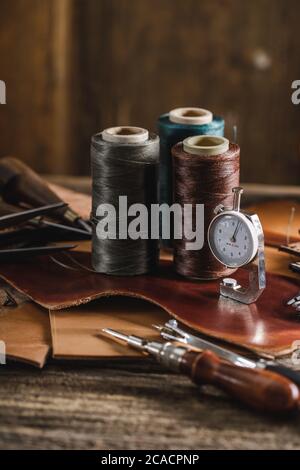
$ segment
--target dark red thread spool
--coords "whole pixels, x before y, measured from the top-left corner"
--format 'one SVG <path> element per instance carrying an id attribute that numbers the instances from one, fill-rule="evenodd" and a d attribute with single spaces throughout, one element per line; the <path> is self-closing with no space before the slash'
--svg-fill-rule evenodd
<path id="1" fill-rule="evenodd" d="M 186 250 L 186 239 L 174 240 L 174 262 L 176 271 L 185 277 L 201 279 L 214 279 L 226 276 L 234 271 L 226 267 L 216 260 L 209 248 L 207 240 L 207 232 L 209 224 L 215 215 L 214 210 L 217 205 L 222 204 L 226 207 L 232 207 L 233 198 L 232 188 L 239 185 L 239 165 L 240 149 L 238 145 L 231 143 L 222 137 L 216 136 L 197 136 L 186 139 L 172 147 L 174 187 L 174 202 L 181 205 L 188 204 L 193 204 L 192 226 L 195 230 L 195 204 L 204 204 L 204 245 L 201 250 Z"/>

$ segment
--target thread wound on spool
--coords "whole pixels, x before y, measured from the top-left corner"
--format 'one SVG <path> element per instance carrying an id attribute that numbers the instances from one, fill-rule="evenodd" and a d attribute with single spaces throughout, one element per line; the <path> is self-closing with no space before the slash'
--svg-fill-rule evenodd
<path id="1" fill-rule="evenodd" d="M 175 145 L 172 149 L 174 177 L 174 202 L 181 204 L 192 204 L 193 209 L 192 224 L 193 230 L 195 230 L 195 204 L 204 204 L 204 245 L 202 249 L 197 251 L 190 251 L 186 249 L 186 238 L 173 241 L 174 249 L 174 258 L 175 268 L 178 273 L 186 277 L 201 279 L 214 279 L 229 275 L 233 270 L 227 268 L 217 261 L 209 249 L 207 238 L 208 226 L 215 215 L 214 210 L 217 205 L 232 206 L 232 188 L 239 185 L 239 162 L 240 150 L 238 145 L 230 143 L 227 151 L 218 155 L 206 155 L 192 154 L 184 151 L 182 142 Z"/>
<path id="2" fill-rule="evenodd" d="M 127 207 L 138 203 L 146 206 L 150 215 L 150 205 L 158 202 L 158 174 L 159 152 L 159 138 L 151 133 L 146 140 L 135 142 L 106 141 L 103 137 L 108 133 L 104 131 L 93 136 L 91 145 L 92 185 L 92 207 L 91 218 L 93 222 L 92 255 L 92 262 L 94 269 L 98 272 L 115 275 L 134 275 L 141 274 L 151 271 L 157 266 L 159 250 L 157 240 L 139 238 L 133 240 L 128 236 L 124 239 L 120 239 L 120 227 L 126 225 L 126 230 L 132 218 L 119 209 L 119 196 L 127 196 Z M 115 208 L 116 228 L 116 238 L 98 239 L 96 227 L 102 218 L 97 216 L 98 207 L 104 204 L 109 204 Z M 127 132 L 130 128 L 126 127 L 117 132 L 108 132 L 110 139 L 112 134 L 119 137 L 140 136 L 149 132 L 142 129 L 143 132 Z M 109 214 L 104 214 L 109 224 Z M 149 218 L 149 234 L 151 222 Z"/>
<path id="3" fill-rule="evenodd" d="M 159 190 L 160 194 L 159 198 L 161 203 L 166 203 L 171 205 L 173 201 L 173 178 L 172 161 L 171 148 L 176 144 L 191 136 L 208 135 L 223 136 L 224 132 L 224 121 L 221 117 L 213 116 L 212 121 L 206 124 L 177 123 L 171 121 L 169 113 L 159 116 L 158 125 L 160 140 L 160 188 Z M 164 245 L 168 246 L 172 246 L 172 239 L 170 242 L 164 241 Z"/>

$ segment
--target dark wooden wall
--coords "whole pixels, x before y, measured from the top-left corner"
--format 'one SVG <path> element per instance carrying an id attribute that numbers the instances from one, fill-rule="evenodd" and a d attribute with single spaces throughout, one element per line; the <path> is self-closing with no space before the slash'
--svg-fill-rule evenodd
<path id="1" fill-rule="evenodd" d="M 208 108 L 225 117 L 228 137 L 234 124 L 238 125 L 238 138 L 242 151 L 242 180 L 248 182 L 300 184 L 300 108 L 291 104 L 291 81 L 300 78 L 300 53 L 299 30 L 300 1 L 295 0 L 17 0 L 0 0 L 0 79 L 5 80 L 7 87 L 7 105 L 0 105 L 0 155 L 12 153 L 21 157 L 40 171 L 58 173 L 89 174 L 89 142 L 91 134 L 107 126 L 125 124 L 139 125 L 155 130 L 157 117 L 175 106 L 196 105 Z"/>

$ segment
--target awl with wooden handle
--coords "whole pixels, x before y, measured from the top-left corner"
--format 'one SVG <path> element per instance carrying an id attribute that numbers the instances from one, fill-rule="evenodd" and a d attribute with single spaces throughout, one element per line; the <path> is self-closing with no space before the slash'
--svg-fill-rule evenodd
<path id="1" fill-rule="evenodd" d="M 214 352 L 217 356 L 238 366 L 250 368 L 267 370 L 283 376 L 295 383 L 300 388 L 300 375 L 299 371 L 294 370 L 290 367 L 281 364 L 274 360 L 269 360 L 261 358 L 250 358 L 243 355 L 209 340 L 205 337 L 194 334 L 190 329 L 179 325 L 177 321 L 173 318 L 163 325 L 153 325 L 154 328 L 160 331 L 162 338 L 167 341 L 175 341 L 178 343 L 200 351 L 207 350 Z"/>
<path id="2" fill-rule="evenodd" d="M 176 370 L 190 377 L 195 384 L 211 384 L 221 389 L 243 403 L 256 410 L 273 413 L 284 413 L 298 410 L 300 394 L 298 387 L 288 379 L 270 371 L 253 369 L 241 367 L 220 360 L 218 356 L 210 351 L 196 352 L 181 346 L 177 346 L 169 342 L 162 343 L 131 335 L 126 335 L 108 328 L 101 330 L 116 339 L 124 341 L 129 345 L 153 356 L 163 365 L 171 369 Z"/>

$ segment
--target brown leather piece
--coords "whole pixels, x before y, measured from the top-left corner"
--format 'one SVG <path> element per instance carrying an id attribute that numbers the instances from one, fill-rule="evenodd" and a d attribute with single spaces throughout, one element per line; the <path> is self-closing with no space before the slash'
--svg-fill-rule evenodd
<path id="1" fill-rule="evenodd" d="M 102 328 L 109 327 L 130 334 L 159 340 L 159 333 L 152 328 L 152 324 L 164 323 L 168 320 L 169 316 L 164 310 L 143 300 L 118 297 L 112 298 L 103 298 L 75 308 L 65 309 L 58 311 L 50 311 L 50 316 L 53 346 L 53 357 L 59 359 L 77 359 L 122 358 L 138 357 L 143 354 L 119 342 L 112 341 L 102 334 Z"/>
<path id="2" fill-rule="evenodd" d="M 0 273 L 5 279 L 44 307 L 54 310 L 82 304 L 101 297 L 120 295 L 145 299 L 161 307 L 166 311 L 186 324 L 206 334 L 261 352 L 277 353 L 291 351 L 293 341 L 300 339 L 300 324 L 295 317 L 295 310 L 285 305 L 288 299 L 294 296 L 299 290 L 298 280 L 268 273 L 267 280 L 268 286 L 256 304 L 248 306 L 219 298 L 219 281 L 197 282 L 185 279 L 174 273 L 172 263 L 163 260 L 157 274 L 132 277 L 114 277 L 82 270 L 72 271 L 57 265 L 47 257 L 41 257 L 32 262 L 27 260 L 16 264 L 2 264 Z M 90 262 L 90 253 L 73 252 L 73 256 L 82 264 L 88 266 Z M 240 269 L 236 275 L 242 285 L 247 283 L 247 271 Z"/>
<path id="3" fill-rule="evenodd" d="M 300 203 L 293 200 L 274 200 L 250 206 L 246 209 L 250 212 L 257 212 L 259 216 L 265 232 L 265 243 L 270 246 L 276 246 L 287 243 L 287 230 L 292 208 L 295 209 L 293 221 L 290 228 L 290 242 L 300 240 L 300 237 L 298 232 L 300 228 Z"/>
<path id="4" fill-rule="evenodd" d="M 65 202 L 76 212 L 84 219 L 88 220 L 90 218 L 91 206 L 91 198 L 89 195 L 74 191 L 56 184 L 51 183 L 49 186 L 52 191 L 62 200 Z"/>
<path id="5" fill-rule="evenodd" d="M 47 311 L 32 303 L 27 302 L 15 307 L 2 307 L 0 311 L 0 340 L 4 341 L 6 345 L 6 353 L 8 358 L 28 363 L 41 368 L 44 365 L 51 348 L 51 339 L 49 317 Z"/>
<path id="6" fill-rule="evenodd" d="M 286 235 L 281 234 L 274 232 L 267 231 L 264 233 L 265 239 L 265 245 L 271 247 L 279 247 L 282 245 L 286 245 L 287 243 L 287 239 Z M 290 237 L 289 238 L 289 244 L 291 243 L 295 243 L 300 241 L 300 237 L 294 236 Z"/>

